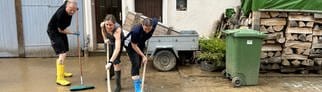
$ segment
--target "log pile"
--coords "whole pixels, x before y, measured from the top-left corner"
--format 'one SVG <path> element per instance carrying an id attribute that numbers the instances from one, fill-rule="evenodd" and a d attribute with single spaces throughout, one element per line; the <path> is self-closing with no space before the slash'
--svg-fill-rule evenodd
<path id="1" fill-rule="evenodd" d="M 315 58 L 322 58 L 322 19 L 317 19 L 316 21 L 315 19 L 315 24 L 313 30 L 312 46 L 311 50 L 310 57 Z"/>
<path id="2" fill-rule="evenodd" d="M 321 69 L 322 55 L 322 19 L 315 19 L 312 13 L 298 13 L 266 11 L 262 11 L 259 15 L 260 20 L 259 24 L 260 26 L 259 31 L 266 33 L 268 36 L 263 42 L 261 57 L 261 65 L 260 69 L 263 71 L 272 70 L 277 70 L 288 73 L 291 72 L 295 72 L 299 71 L 302 73 L 307 73 L 311 70 L 315 70 L 320 71 Z"/>
<path id="3" fill-rule="evenodd" d="M 288 21 L 288 25 L 285 33 L 286 37 L 286 43 L 284 44 L 283 55 L 283 60 L 281 72 L 294 72 L 299 70 L 303 70 L 303 68 L 308 67 L 310 67 L 314 65 L 313 60 L 309 59 L 310 52 L 312 44 L 313 31 L 312 31 L 314 23 L 314 19 L 312 15 L 305 13 L 289 13 Z"/>
<path id="4" fill-rule="evenodd" d="M 263 42 L 261 58 L 261 69 L 262 71 L 271 70 L 278 70 L 281 68 L 280 66 L 282 59 L 283 48 L 282 47 L 283 45 L 286 41 L 285 34 L 284 36 L 285 28 L 287 23 L 286 19 L 288 15 L 286 14 L 288 13 L 269 12 L 261 12 L 260 21 L 260 31 L 265 33 L 266 35 L 267 33 L 267 37 Z"/>

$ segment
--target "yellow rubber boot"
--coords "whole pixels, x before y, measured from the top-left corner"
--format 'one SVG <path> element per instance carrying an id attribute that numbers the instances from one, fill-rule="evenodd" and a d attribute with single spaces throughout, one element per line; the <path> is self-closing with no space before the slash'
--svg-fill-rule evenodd
<path id="1" fill-rule="evenodd" d="M 59 85 L 67 86 L 71 84 L 70 82 L 64 79 L 64 65 L 57 63 L 56 67 L 57 71 L 57 74 L 56 83 Z"/>
<path id="2" fill-rule="evenodd" d="M 64 77 L 72 77 L 72 73 L 66 72 L 64 72 L 63 76 L 64 74 Z M 59 60 L 57 58 L 56 63 L 57 64 L 59 64 Z"/>

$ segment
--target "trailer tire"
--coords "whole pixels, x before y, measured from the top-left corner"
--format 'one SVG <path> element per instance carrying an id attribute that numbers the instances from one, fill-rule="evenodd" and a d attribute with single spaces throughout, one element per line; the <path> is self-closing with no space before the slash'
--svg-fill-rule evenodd
<path id="1" fill-rule="evenodd" d="M 160 50 L 162 51 L 158 51 L 155 55 L 155 56 L 153 60 L 153 66 L 160 71 L 164 71 L 162 72 L 173 70 L 171 69 L 175 68 L 176 64 L 176 58 L 175 56 L 171 51 L 167 50 Z"/>

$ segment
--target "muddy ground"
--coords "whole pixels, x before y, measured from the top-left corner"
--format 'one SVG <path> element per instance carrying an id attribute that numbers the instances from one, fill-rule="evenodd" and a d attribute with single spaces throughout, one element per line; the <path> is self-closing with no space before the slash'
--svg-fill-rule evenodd
<path id="1" fill-rule="evenodd" d="M 201 71 L 198 65 L 182 65 L 169 72 L 160 72 L 153 68 L 150 61 L 147 68 L 145 92 L 322 92 L 322 77 L 319 75 L 305 76 L 290 76 L 283 74 L 266 73 L 261 75 L 259 79 L 259 84 L 255 86 L 245 86 L 238 88 L 234 88 L 229 80 L 222 78 L 220 72 L 209 72 Z M 69 92 L 70 86 L 60 86 L 55 84 L 55 58 L 0 58 L 0 92 Z M 96 88 L 92 90 L 80 91 L 83 92 L 106 92 L 106 83 L 105 79 L 106 75 L 106 71 L 104 70 L 105 58 L 104 56 L 92 56 L 88 58 L 82 58 L 84 71 L 84 83 L 87 85 L 94 85 Z M 123 56 L 121 66 L 122 64 L 122 92 L 133 92 L 133 86 L 130 75 L 130 63 L 127 56 Z M 79 65 L 76 57 L 68 57 L 65 63 L 66 71 L 74 73 L 73 77 L 67 78 L 66 79 L 72 81 L 72 86 L 80 84 L 80 78 Z M 112 90 L 114 87 L 114 79 L 112 79 Z M 275 76 L 268 76 L 273 75 Z"/>

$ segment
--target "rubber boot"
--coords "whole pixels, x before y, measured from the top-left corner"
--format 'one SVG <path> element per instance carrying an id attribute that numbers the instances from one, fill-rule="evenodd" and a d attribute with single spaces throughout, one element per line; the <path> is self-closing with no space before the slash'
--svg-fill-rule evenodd
<path id="1" fill-rule="evenodd" d="M 142 83 L 141 79 L 136 79 L 138 80 L 133 80 L 133 81 L 135 92 L 141 92 L 141 83 Z"/>
<path id="2" fill-rule="evenodd" d="M 64 65 L 62 64 L 57 63 L 56 65 L 57 73 L 56 78 L 56 82 L 58 85 L 69 86 L 71 83 L 68 81 L 64 79 Z"/>
<path id="3" fill-rule="evenodd" d="M 72 77 L 72 73 L 66 72 L 64 72 L 64 77 Z M 59 61 L 57 58 L 56 63 L 56 64 L 60 62 Z"/>
<path id="4" fill-rule="evenodd" d="M 120 92 L 121 88 L 121 71 L 115 71 L 115 75 L 116 87 L 114 91 L 115 92 Z"/>

